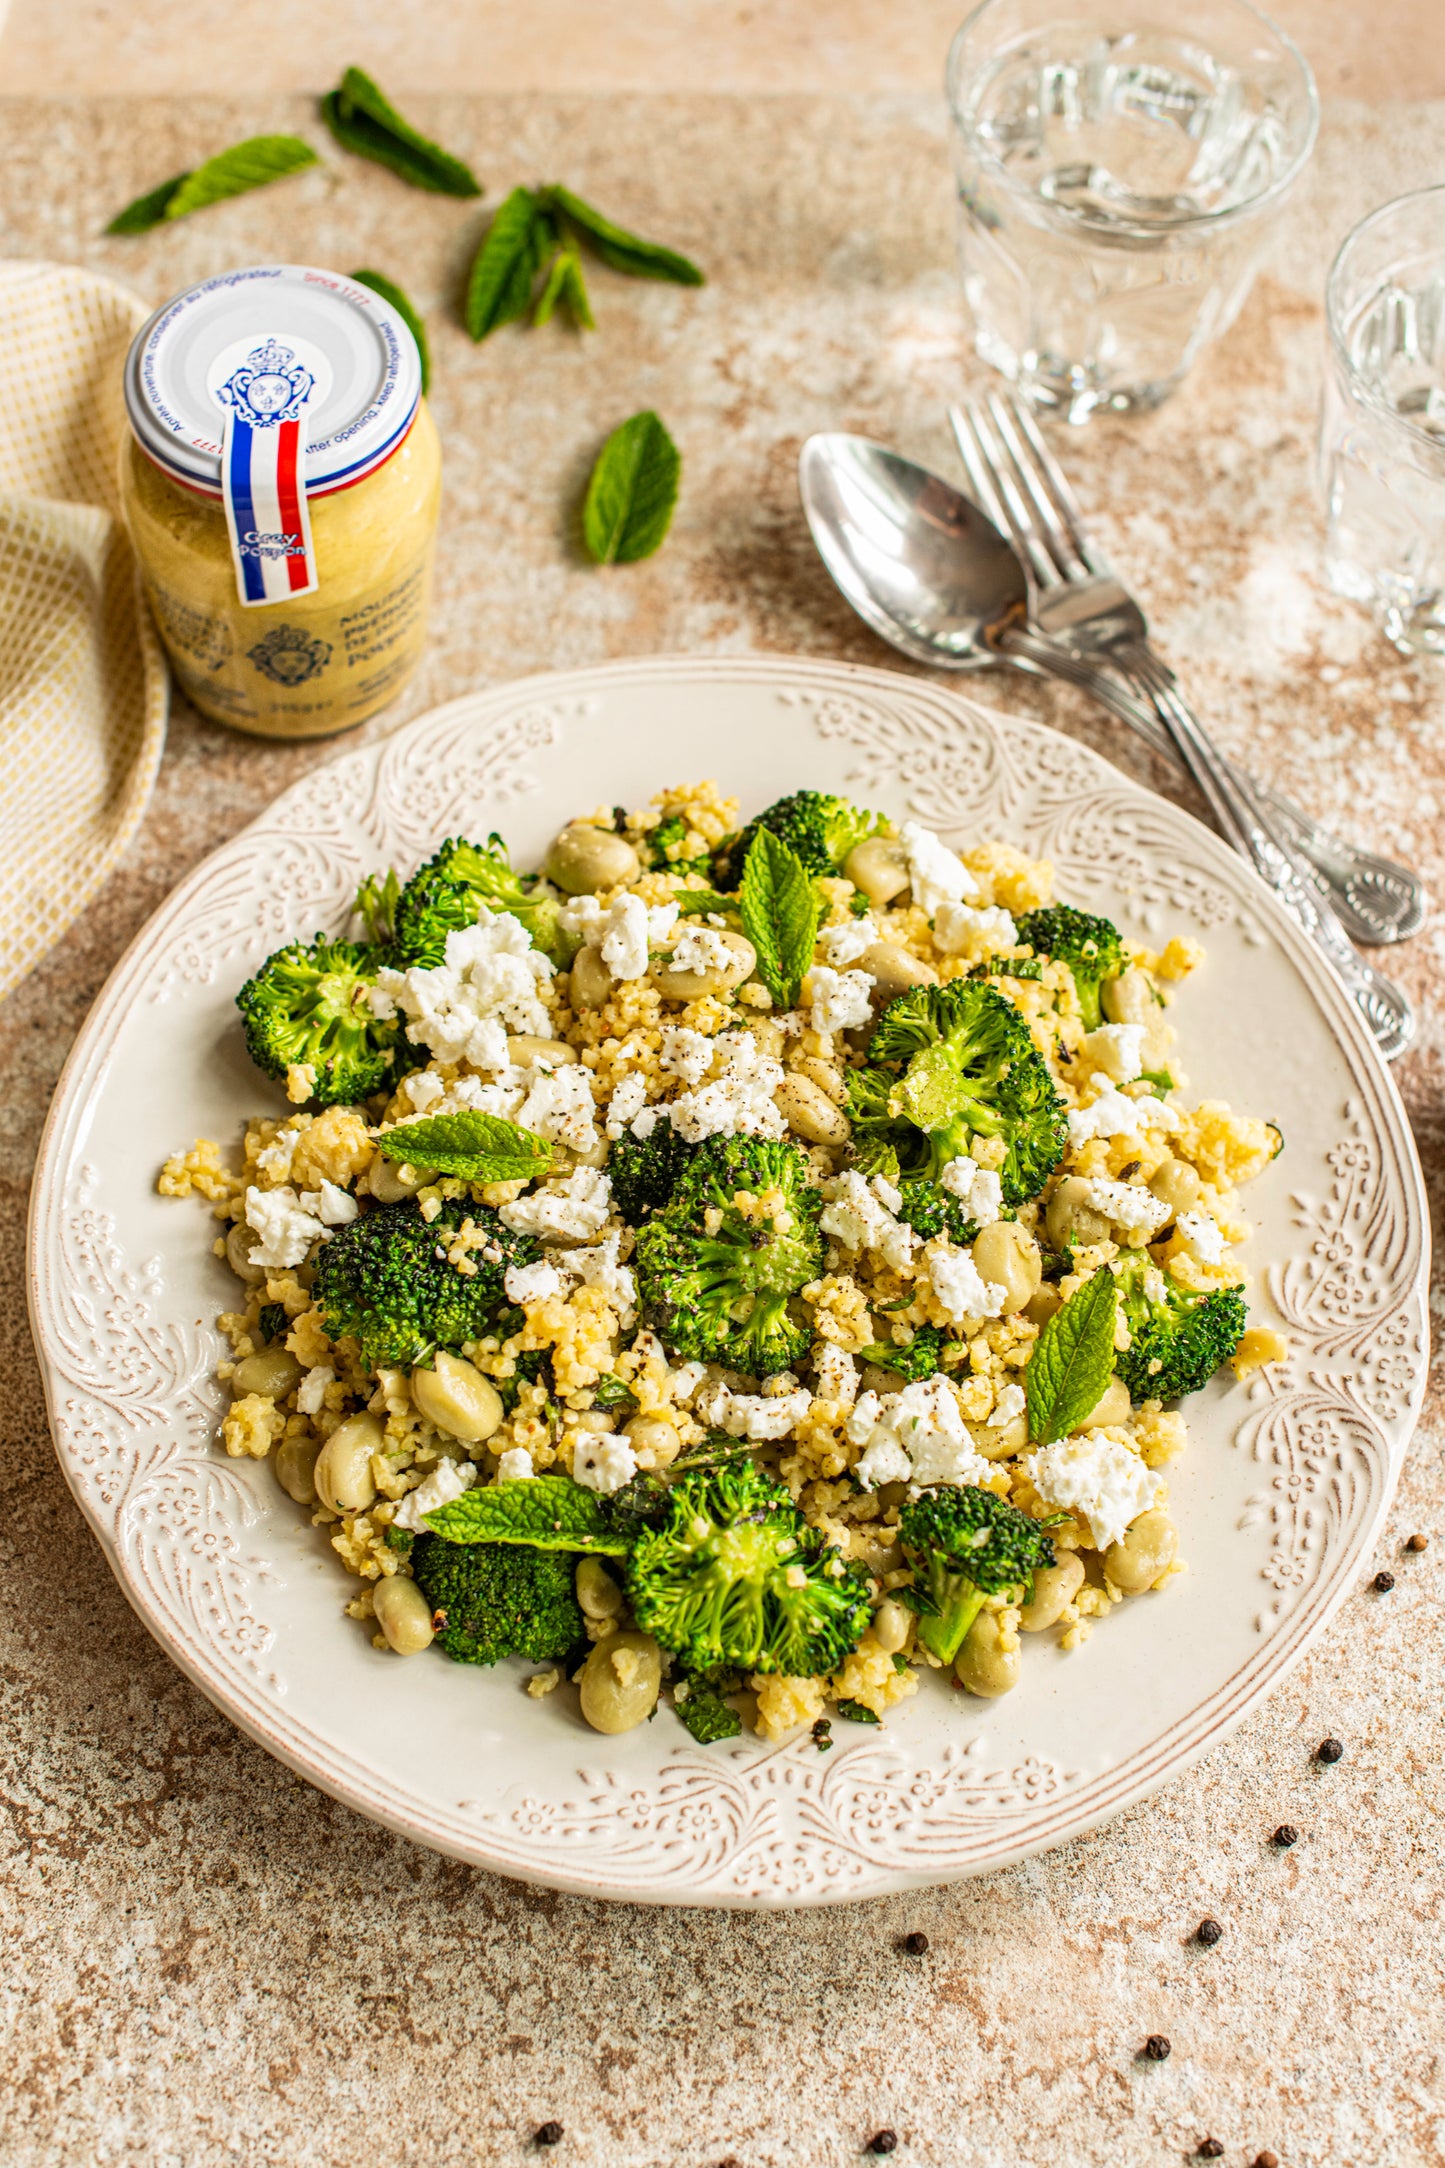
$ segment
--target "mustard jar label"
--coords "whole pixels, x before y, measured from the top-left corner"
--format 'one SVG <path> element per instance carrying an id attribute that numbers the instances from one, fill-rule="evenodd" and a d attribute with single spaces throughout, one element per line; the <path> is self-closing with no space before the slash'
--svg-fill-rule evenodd
<path id="1" fill-rule="evenodd" d="M 215 395 L 225 411 L 221 469 L 224 505 L 236 572 L 239 599 L 244 606 L 260 606 L 293 599 L 316 590 L 318 582 L 304 479 L 307 409 L 317 385 L 316 376 L 291 345 L 274 337 L 264 339 L 216 386 Z"/>

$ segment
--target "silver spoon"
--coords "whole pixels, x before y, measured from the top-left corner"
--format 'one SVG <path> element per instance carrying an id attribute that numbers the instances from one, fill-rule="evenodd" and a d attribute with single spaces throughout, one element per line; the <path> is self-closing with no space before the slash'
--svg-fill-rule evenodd
<path id="1" fill-rule="evenodd" d="M 841 592 L 870 627 L 901 652 L 926 665 L 966 671 L 1008 663 L 1081 685 L 1160 750 L 1172 749 L 1161 725 L 1132 700 L 1112 674 L 1087 662 L 1055 640 L 1027 629 L 1027 577 L 1013 547 L 972 502 L 940 477 L 870 441 L 840 432 L 810 437 L 800 456 L 800 494 L 815 544 Z M 1325 867 L 1312 868 L 1309 879 L 1272 881 L 1283 904 L 1323 948 L 1359 1005 L 1387 1059 L 1403 1051 L 1414 1036 L 1414 1016 L 1402 993 L 1351 949 L 1336 911 L 1342 903 L 1355 916 Z"/>

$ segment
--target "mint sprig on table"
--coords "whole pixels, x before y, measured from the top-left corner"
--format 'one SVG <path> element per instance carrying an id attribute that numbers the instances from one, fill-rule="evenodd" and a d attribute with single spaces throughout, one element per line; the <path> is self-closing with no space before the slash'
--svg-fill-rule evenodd
<path id="1" fill-rule="evenodd" d="M 1114 1373 L 1114 1339 L 1117 1293 L 1113 1276 L 1105 1269 L 1096 1273 L 1063 1304 L 1041 1330 L 1025 1372 L 1029 1441 L 1044 1446 L 1069 1435 L 1097 1404 Z"/>
<path id="2" fill-rule="evenodd" d="M 339 86 L 320 101 L 321 116 L 342 148 L 381 164 L 415 187 L 456 197 L 475 197 L 482 193 L 481 185 L 465 162 L 451 154 L 411 126 L 364 71 L 348 67 Z"/>
<path id="3" fill-rule="evenodd" d="M 365 285 L 389 303 L 403 319 L 417 344 L 421 365 L 421 387 L 423 395 L 428 391 L 430 382 L 430 352 L 423 321 L 405 292 L 384 274 L 370 269 L 357 269 L 349 274 L 353 281 Z"/>
<path id="4" fill-rule="evenodd" d="M 821 909 L 817 887 L 800 859 L 783 840 L 769 830 L 760 827 L 748 851 L 739 891 L 743 931 L 756 952 L 758 973 L 779 1007 L 791 1008 L 797 1004 L 802 981 L 812 963 Z"/>
<path id="5" fill-rule="evenodd" d="M 701 269 L 677 252 L 627 231 L 564 186 L 552 184 L 535 189 L 519 187 L 511 191 L 495 215 L 470 270 L 465 311 L 466 329 L 479 342 L 505 323 L 518 321 L 531 310 L 533 325 L 546 323 L 559 305 L 565 305 L 577 329 L 593 328 L 594 321 L 581 262 L 584 246 L 611 268 L 626 275 L 694 286 L 706 283 Z"/>
<path id="6" fill-rule="evenodd" d="M 247 192 L 320 162 L 314 149 L 297 136 L 265 135 L 246 139 L 130 202 L 104 229 L 109 235 L 137 235 L 201 209 Z"/>
<path id="7" fill-rule="evenodd" d="M 630 1535 L 614 1527 L 596 1493 L 588 1491 L 568 1477 L 508 1478 L 468 1492 L 424 1517 L 431 1531 L 453 1543 L 502 1543 L 528 1546 L 537 1549 L 621 1556 L 629 1552 Z"/>
<path id="8" fill-rule="evenodd" d="M 531 1179 L 547 1172 L 554 1153 L 551 1144 L 505 1119 L 474 1109 L 463 1109 L 453 1113 L 406 1122 L 379 1135 L 376 1147 L 385 1158 L 477 1183 L 502 1182 Z"/>
<path id="9" fill-rule="evenodd" d="M 653 554 L 665 539 L 677 500 L 682 460 L 674 442 L 655 411 L 644 410 L 616 428 L 605 442 L 593 468 L 583 507 L 583 541 L 589 555 L 597 563 L 633 563 Z"/>

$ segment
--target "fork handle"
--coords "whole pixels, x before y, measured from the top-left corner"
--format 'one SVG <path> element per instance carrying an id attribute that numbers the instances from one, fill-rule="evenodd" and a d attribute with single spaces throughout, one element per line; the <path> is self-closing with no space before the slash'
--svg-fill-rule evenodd
<path id="1" fill-rule="evenodd" d="M 1143 642 L 1122 644 L 1115 652 L 1121 668 L 1147 689 L 1186 766 L 1212 809 L 1223 834 L 1253 865 L 1288 912 L 1326 956 L 1365 1019 L 1386 1058 L 1393 1059 L 1411 1043 L 1416 1028 L 1413 1013 L 1403 993 L 1355 951 L 1337 914 L 1318 892 L 1298 854 L 1270 820 L 1250 780 L 1229 769 L 1198 718 L 1179 691 L 1172 674 Z"/>
<path id="2" fill-rule="evenodd" d="M 1415 1035 L 1415 1016 L 1404 994 L 1354 950 L 1339 919 L 1320 892 L 1307 866 L 1271 827 L 1249 778 L 1229 769 L 1174 686 L 1172 676 L 1150 650 L 1146 662 L 1138 663 L 1131 646 L 1115 649 L 1112 659 L 1148 691 L 1173 746 L 1217 816 L 1223 834 L 1255 867 L 1286 910 L 1323 951 L 1363 1015 L 1385 1058 L 1393 1060 L 1408 1047 Z M 1083 659 L 1050 637 L 1012 625 L 997 638 L 997 647 L 1009 658 L 1079 685 L 1137 729 L 1141 712 L 1111 671 Z"/>

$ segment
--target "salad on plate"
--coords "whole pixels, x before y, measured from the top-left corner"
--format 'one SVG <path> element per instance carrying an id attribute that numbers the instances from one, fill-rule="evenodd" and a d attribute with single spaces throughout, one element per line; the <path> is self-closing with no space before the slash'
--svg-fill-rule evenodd
<path id="1" fill-rule="evenodd" d="M 224 1316 L 225 1451 L 269 1461 L 281 1489 L 324 1533 L 354 1591 L 345 1610 L 383 1651 L 485 1665 L 523 1658 L 527 1693 L 571 1692 L 599 1732 L 629 1731 L 666 1704 L 698 1742 L 810 1730 L 825 1749 L 836 1721 L 877 1725 L 926 1678 L 990 1699 L 1017 1685 L 1030 1638 L 1076 1650 L 1119 1605 L 1163 1593 L 1184 1568 L 1166 1473 L 1188 1444 L 1182 1404 L 1227 1365 L 1238 1378 L 1286 1353 L 1279 1333 L 1248 1318 L 1241 1189 L 1281 1148 L 1272 1124 L 1191 1094 L 1168 1010 L 1203 949 L 1182 937 L 1153 952 L 1053 893 L 1053 868 L 993 839 L 957 851 L 929 828 L 801 789 L 744 823 L 710 781 L 569 819 L 536 874 L 515 871 L 501 837 L 449 838 L 403 883 L 394 871 L 364 881 L 349 934 L 288 943 L 238 991 L 248 1051 L 279 1091 L 232 1152 L 211 1138 L 166 1161 L 159 1189 L 208 1199 L 239 1298 Z"/>

